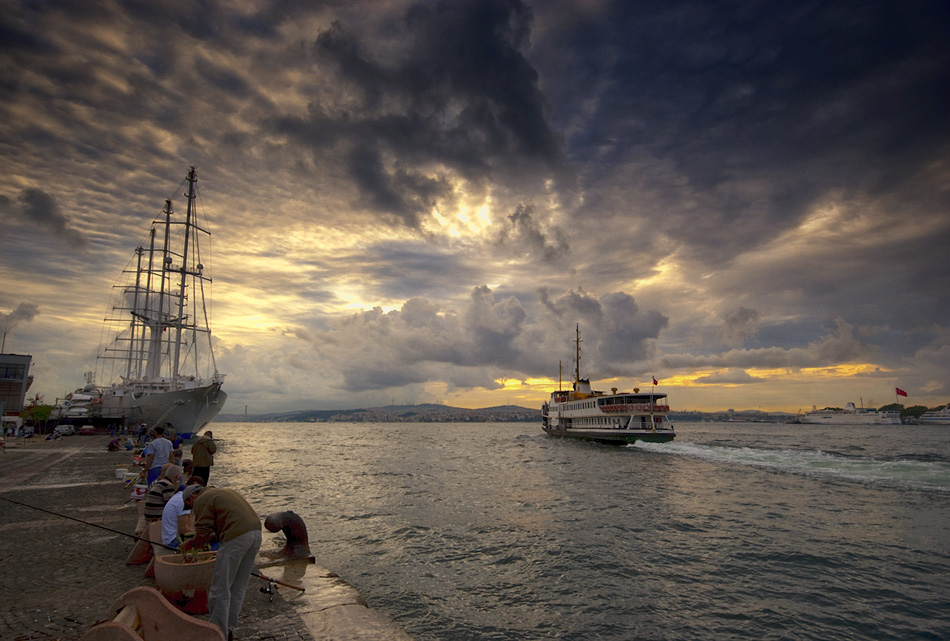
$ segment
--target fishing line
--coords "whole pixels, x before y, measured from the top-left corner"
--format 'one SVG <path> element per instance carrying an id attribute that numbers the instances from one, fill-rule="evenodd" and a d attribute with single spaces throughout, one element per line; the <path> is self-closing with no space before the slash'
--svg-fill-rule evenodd
<path id="1" fill-rule="evenodd" d="M 145 538 L 101 525 L 35 506 L 1 496 L 0 499 L 18 505 L 35 510 L 90 526 L 95 527 L 140 541 L 159 546 L 177 552 L 181 552 L 178 548 L 160 543 L 154 542 Z M 304 592 L 305 588 L 288 583 L 262 575 L 252 570 L 251 575 L 268 582 L 288 587 Z"/>

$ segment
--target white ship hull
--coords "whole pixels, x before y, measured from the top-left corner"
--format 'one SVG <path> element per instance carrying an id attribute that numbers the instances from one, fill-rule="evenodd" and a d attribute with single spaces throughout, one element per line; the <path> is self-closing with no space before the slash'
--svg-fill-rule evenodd
<path id="1" fill-rule="evenodd" d="M 940 410 L 936 411 L 925 412 L 918 420 L 918 424 L 929 425 L 950 425 L 950 410 Z"/>
<path id="2" fill-rule="evenodd" d="M 128 389 L 114 388 L 104 391 L 102 405 L 102 418 L 107 419 L 124 419 L 126 423 L 143 423 L 150 425 L 170 424 L 177 434 L 185 438 L 197 433 L 215 418 L 222 409 L 228 395 L 222 390 L 220 382 L 205 386 L 183 390 L 143 393 L 136 397 L 136 393 Z M 121 390 L 129 393 L 117 394 Z"/>
<path id="3" fill-rule="evenodd" d="M 803 424 L 848 425 L 901 425 L 900 413 L 894 412 L 863 412 L 847 413 L 820 412 L 801 415 L 799 422 Z"/>

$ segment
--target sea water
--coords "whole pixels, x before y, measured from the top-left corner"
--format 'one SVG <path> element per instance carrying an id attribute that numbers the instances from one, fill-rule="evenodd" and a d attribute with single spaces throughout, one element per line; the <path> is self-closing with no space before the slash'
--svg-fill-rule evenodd
<path id="1" fill-rule="evenodd" d="M 417 641 L 568 639 L 591 640 L 859 639 L 864 640 L 950 639 L 950 428 L 935 426 L 834 426 L 715 423 L 679 423 L 676 442 L 619 447 L 550 438 L 530 423 L 215 423 L 214 430 L 219 447 L 211 483 L 242 490 L 261 515 L 290 509 L 303 516 L 317 560 L 358 589 L 371 606 L 393 616 Z"/>

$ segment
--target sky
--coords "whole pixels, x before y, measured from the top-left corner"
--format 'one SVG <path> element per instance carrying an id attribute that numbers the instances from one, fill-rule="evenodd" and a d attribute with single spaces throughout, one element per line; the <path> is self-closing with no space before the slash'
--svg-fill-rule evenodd
<path id="1" fill-rule="evenodd" d="M 582 332 L 580 373 L 598 390 L 648 388 L 655 376 L 673 409 L 795 411 L 854 403 L 871 407 L 896 402 L 934 406 L 950 400 L 950 3 L 933 0 L 913 2 L 494 0 L 293 2 L 284 0 L 0 0 L 0 320 L 7 352 L 33 355 L 33 393 L 50 402 L 81 385 L 95 365 L 113 288 L 144 234 L 193 164 L 198 169 L 201 215 L 210 230 L 215 357 L 230 398 L 224 411 L 255 413 L 432 402 L 468 408 L 510 404 L 535 407 L 574 372 L 575 328 Z"/>

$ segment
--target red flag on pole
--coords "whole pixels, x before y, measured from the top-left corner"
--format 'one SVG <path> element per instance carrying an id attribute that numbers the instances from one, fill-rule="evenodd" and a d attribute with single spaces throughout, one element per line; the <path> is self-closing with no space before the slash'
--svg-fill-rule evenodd
<path id="1" fill-rule="evenodd" d="M 907 392 L 899 388 L 895 388 L 896 392 L 897 395 L 907 397 Z"/>
<path id="2" fill-rule="evenodd" d="M 653 380 L 653 384 L 654 386 L 658 385 L 658 382 L 654 375 Z"/>

